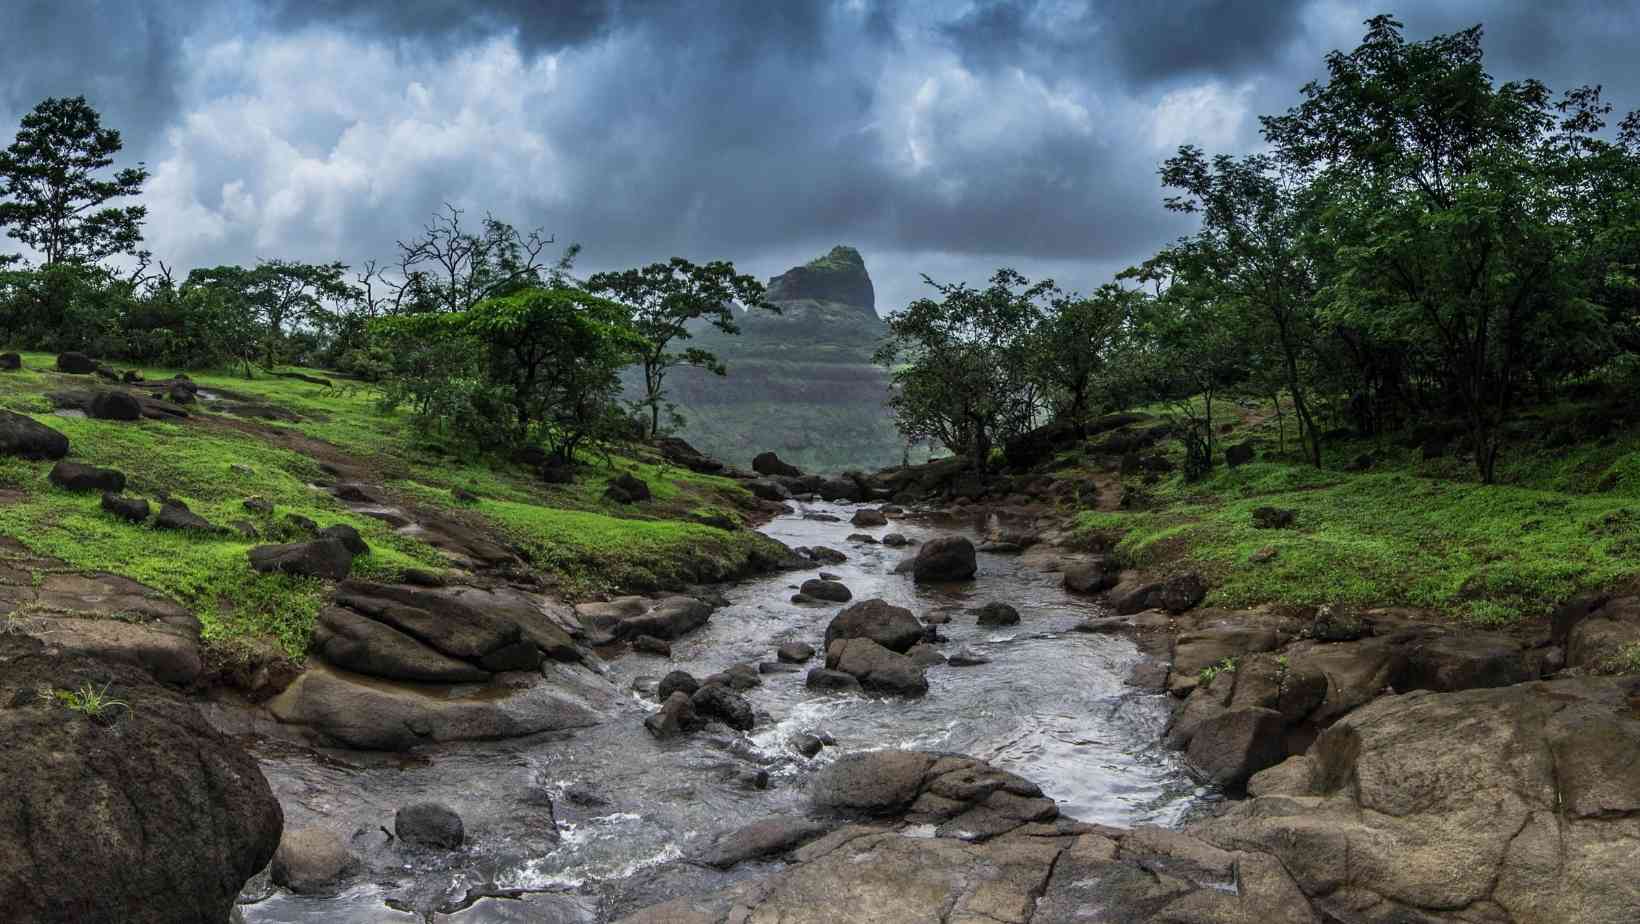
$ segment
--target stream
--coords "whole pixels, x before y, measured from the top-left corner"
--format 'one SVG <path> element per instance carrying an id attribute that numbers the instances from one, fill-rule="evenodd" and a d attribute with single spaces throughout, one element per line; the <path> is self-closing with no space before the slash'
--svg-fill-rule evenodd
<path id="1" fill-rule="evenodd" d="M 632 652 L 609 662 L 603 679 L 580 667 L 573 682 L 615 688 L 607 722 L 580 731 L 504 741 L 452 743 L 401 755 L 327 751 L 261 742 L 254 751 L 285 812 L 287 828 L 321 824 L 342 835 L 365 865 L 354 886 L 334 897 L 295 896 L 254 879 L 241 898 L 246 922 L 529 922 L 598 924 L 680 894 L 710 891 L 769 868 L 749 863 L 725 873 L 678 862 L 719 834 L 775 813 L 803 811 L 803 782 L 823 763 L 850 750 L 896 747 L 963 752 L 1029 777 L 1076 819 L 1119 826 L 1180 824 L 1211 797 L 1158 742 L 1169 716 L 1165 697 L 1137 692 L 1123 682 L 1141 655 L 1127 638 L 1071 631 L 1088 616 L 1107 615 L 1099 604 L 1065 594 L 1058 573 L 1041 573 L 1019 556 L 980 554 L 977 580 L 951 588 L 919 588 L 892 568 L 914 550 L 848 542 L 848 534 L 901 532 L 916 542 L 952 532 L 978 538 L 973 524 L 898 519 L 878 529 L 851 526 L 848 506 L 812 502 L 762 528 L 791 547 L 823 545 L 845 552 L 848 562 L 824 567 L 852 590 L 856 601 L 879 596 L 921 615 L 948 613 L 946 655 L 966 646 L 991 662 L 971 667 L 932 666 L 927 696 L 913 700 L 808 692 L 803 673 L 772 673 L 746 695 L 761 715 L 755 731 L 743 737 L 716 725 L 692 737 L 656 742 L 641 722 L 657 705 L 632 689 L 675 668 L 703 677 L 738 663 L 769 661 L 782 641 L 803 641 L 817 647 L 838 605 L 794 605 L 789 598 L 812 571 L 788 572 L 734 585 L 707 626 L 673 643 L 672 659 Z M 398 806 L 428 800 L 446 803 L 465 818 L 468 844 L 451 855 L 400 851 L 387 834 Z M 970 610 L 994 599 L 1016 606 L 1023 620 L 1016 627 L 979 627 Z M 837 744 L 805 760 L 786 741 L 797 732 L 828 733 Z M 803 519 L 804 512 L 836 515 L 838 522 Z M 755 788 L 759 770 L 768 773 L 767 789 Z"/>

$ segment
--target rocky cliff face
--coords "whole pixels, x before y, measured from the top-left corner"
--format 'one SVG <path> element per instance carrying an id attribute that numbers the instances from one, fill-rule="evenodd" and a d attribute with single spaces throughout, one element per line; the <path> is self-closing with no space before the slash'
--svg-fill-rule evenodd
<path id="1" fill-rule="evenodd" d="M 676 371 L 668 382 L 672 397 L 688 421 L 682 435 L 701 450 L 744 468 L 759 451 L 772 450 L 806 470 L 870 469 L 899 463 L 906 448 L 884 403 L 889 394 L 887 373 L 872 362 L 872 355 L 887 330 L 875 311 L 875 294 L 864 260 L 856 249 L 839 245 L 822 257 L 774 277 L 769 284 L 769 300 L 781 309 L 779 314 L 759 310 L 742 316 L 740 336 L 726 336 L 714 330 L 697 331 L 691 345 L 714 351 L 729 367 L 724 378 L 691 369 Z"/>

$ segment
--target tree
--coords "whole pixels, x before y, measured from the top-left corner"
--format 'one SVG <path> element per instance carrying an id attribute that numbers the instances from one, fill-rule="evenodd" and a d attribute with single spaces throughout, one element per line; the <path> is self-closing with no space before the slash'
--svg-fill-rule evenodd
<path id="1" fill-rule="evenodd" d="M 370 316 L 428 311 L 466 312 L 481 301 L 547 283 L 560 284 L 579 248 L 571 246 L 553 268 L 544 265 L 542 254 L 555 241 L 537 229 L 526 234 L 486 213 L 476 234 L 462 224 L 463 211 L 447 203 L 416 238 L 398 241 L 398 264 L 390 270 L 369 262 L 358 280 Z"/>
<path id="2" fill-rule="evenodd" d="M 260 349 L 263 367 L 271 369 L 279 361 L 281 348 L 289 329 L 303 326 L 313 329 L 325 329 L 334 322 L 336 306 L 358 298 L 360 292 L 344 279 L 347 267 L 342 263 L 312 264 L 281 260 L 264 260 L 252 268 L 228 265 L 192 271 L 184 287 L 211 287 L 238 301 L 241 311 L 259 331 Z"/>
<path id="3" fill-rule="evenodd" d="M 1033 377 L 1041 382 L 1058 416 L 1074 424 L 1081 433 L 1091 409 L 1092 398 L 1113 346 L 1129 318 L 1136 293 L 1114 284 L 1102 285 L 1091 297 L 1056 295 L 1041 321 L 1033 330 L 1029 351 Z"/>
<path id="4" fill-rule="evenodd" d="M 1308 373 L 1321 332 L 1316 301 L 1316 281 L 1306 258 L 1305 239 L 1308 217 L 1301 203 L 1303 188 L 1292 175 L 1282 175 L 1273 159 L 1262 154 L 1239 158 L 1222 155 L 1209 159 L 1198 149 L 1186 144 L 1160 169 L 1164 185 L 1181 191 L 1165 200 L 1168 209 L 1201 217 L 1200 231 L 1168 248 L 1163 257 L 1174 272 L 1233 309 L 1249 312 L 1248 327 L 1268 332 L 1278 348 L 1279 376 L 1291 396 L 1303 439 L 1316 468 L 1322 465 L 1322 445 L 1309 400 Z"/>
<path id="5" fill-rule="evenodd" d="M 672 343 L 691 339 L 690 324 L 703 319 L 725 334 L 738 334 L 735 301 L 749 309 L 780 310 L 765 301 L 765 287 L 752 276 L 737 273 L 732 263 L 718 260 L 701 266 L 676 256 L 669 261 L 618 272 L 595 274 L 586 283 L 591 292 L 606 294 L 628 306 L 631 324 L 643 340 L 637 352 L 643 375 L 644 397 L 638 404 L 649 412 L 648 435 L 652 438 L 659 434 L 661 410 L 665 403 L 665 377 L 672 368 L 682 365 L 699 367 L 721 376 L 728 370 L 715 354 L 697 347 L 674 352 Z"/>
<path id="6" fill-rule="evenodd" d="M 944 284 L 923 278 L 941 297 L 920 299 L 887 319 L 888 336 L 876 355 L 877 362 L 890 369 L 894 392 L 889 401 L 899 429 L 909 439 L 932 437 L 968 459 L 978 473 L 986 472 L 992 447 L 1031 428 L 1040 409 L 1040 393 L 1032 376 L 1031 335 L 1053 299 L 1060 294 L 1051 279 L 1033 284 L 1017 272 L 1006 268 L 996 271 L 986 289 L 973 289 L 964 284 Z"/>
<path id="7" fill-rule="evenodd" d="M 420 313 L 383 318 L 371 325 L 380 335 L 436 345 L 448 361 L 425 380 L 390 384 L 394 395 L 416 394 L 422 414 L 482 439 L 495 435 L 512 447 L 538 441 L 558 463 L 569 465 L 584 442 L 613 436 L 620 424 L 615 398 L 619 388 L 618 372 L 641 342 L 628 324 L 624 306 L 569 287 L 536 288 L 482 301 L 466 311 Z"/>
<path id="8" fill-rule="evenodd" d="M 148 174 L 143 165 L 119 170 L 109 178 L 100 176 L 123 146 L 119 131 L 102 127 L 100 116 L 83 97 L 45 99 L 23 118 L 13 143 L 0 154 L 0 225 L 9 226 L 8 235 L 38 253 L 44 265 L 97 263 L 116 254 L 136 254 L 147 209 L 142 205 L 112 206 L 110 201 L 139 194 Z"/>
<path id="9" fill-rule="evenodd" d="M 1263 119 L 1266 136 L 1284 161 L 1309 174 L 1328 203 L 1322 233 L 1338 257 L 1339 276 L 1332 284 L 1329 310 L 1338 321 L 1380 336 L 1402 336 L 1413 330 L 1438 360 L 1442 389 L 1463 416 L 1480 478 L 1494 480 L 1500 428 L 1536 358 L 1578 342 L 1601 318 L 1579 291 L 1574 226 L 1566 220 L 1567 138 L 1589 134 L 1589 125 L 1571 125 L 1557 137 L 1549 90 L 1534 79 L 1495 85 L 1482 66 L 1481 27 L 1410 44 L 1390 16 L 1369 19 L 1367 36 L 1355 51 L 1328 55 L 1329 80 L 1304 87 L 1304 101 L 1282 116 Z"/>

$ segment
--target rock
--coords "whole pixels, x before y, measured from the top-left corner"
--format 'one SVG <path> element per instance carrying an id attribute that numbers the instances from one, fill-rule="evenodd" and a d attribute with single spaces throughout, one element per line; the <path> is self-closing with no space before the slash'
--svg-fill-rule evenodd
<path id="1" fill-rule="evenodd" d="M 799 816 L 774 816 L 751 824 L 718 837 L 712 846 L 697 857 L 698 862 L 721 869 L 727 869 L 743 861 L 786 853 L 820 836 L 830 830 L 830 826 L 817 821 Z"/>
<path id="2" fill-rule="evenodd" d="M 811 758 L 815 756 L 822 750 L 824 743 L 818 736 L 807 733 L 800 733 L 790 737 L 789 742 L 796 751 L 804 757 Z"/>
<path id="3" fill-rule="evenodd" d="M 675 639 L 705 624 L 711 618 L 712 605 L 694 597 L 675 595 L 654 601 L 641 597 L 624 597 L 605 603 L 584 603 L 576 606 L 576 612 L 584 624 L 607 633 L 614 639 L 624 640 L 646 635 L 665 640 Z"/>
<path id="4" fill-rule="evenodd" d="M 770 279 L 767 298 L 771 302 L 809 300 L 834 302 L 854 308 L 875 324 L 877 320 L 874 289 L 861 256 L 855 248 L 839 245 L 822 258 L 797 266 Z"/>
<path id="5" fill-rule="evenodd" d="M 20 354 L 13 352 L 8 352 L 4 353 L 0 353 L 0 371 L 16 371 L 21 369 L 22 364 Z"/>
<path id="6" fill-rule="evenodd" d="M 332 832 L 317 826 L 285 831 L 270 866 L 270 878 L 274 883 L 300 895 L 331 892 L 357 862 L 341 838 Z"/>
<path id="7" fill-rule="evenodd" d="M 976 666 L 990 663 L 991 659 L 975 652 L 965 645 L 947 658 L 947 664 L 954 667 Z"/>
<path id="8" fill-rule="evenodd" d="M 150 513 L 150 506 L 147 500 L 141 498 L 127 497 L 118 494 L 105 492 L 101 500 L 101 509 L 127 521 L 138 523 L 145 521 Z"/>
<path id="9" fill-rule="evenodd" d="M 1294 525 L 1296 514 L 1294 510 L 1267 506 L 1262 506 L 1253 509 L 1251 513 L 1253 526 L 1257 529 L 1281 529 L 1290 528 Z"/>
<path id="10" fill-rule="evenodd" d="M 173 499 L 164 502 L 154 520 L 154 527 L 164 529 L 187 530 L 205 532 L 215 532 L 216 528 L 202 517 L 192 512 L 184 502 Z"/>
<path id="11" fill-rule="evenodd" d="M 920 696 L 927 692 L 928 684 L 922 667 L 905 655 L 897 653 L 880 645 L 868 638 L 846 638 L 828 646 L 827 667 L 854 676 L 865 690 L 908 696 Z"/>
<path id="12" fill-rule="evenodd" d="M 585 704 L 586 694 L 570 698 L 553 684 L 541 683 L 509 690 L 486 689 L 471 694 L 430 696 L 425 687 L 375 679 L 366 684 L 321 664 L 309 668 L 268 704 L 271 711 L 283 723 L 304 726 L 323 740 L 362 750 L 405 751 L 422 744 L 464 740 L 502 739 L 589 726 L 603 720 Z"/>
<path id="13" fill-rule="evenodd" d="M 1214 844 L 1242 852 L 1241 868 L 1258 855 L 1281 864 L 1314 905 L 1314 920 L 1412 920 L 1458 924 L 1483 907 L 1490 921 L 1616 923 L 1640 919 L 1640 887 L 1630 863 L 1640 808 L 1640 728 L 1625 686 L 1596 678 L 1579 678 L 1449 693 L 1420 692 L 1378 698 L 1324 730 L 1310 750 L 1311 783 L 1305 796 L 1265 795 L 1237 804 L 1192 832 Z"/>
<path id="14" fill-rule="evenodd" d="M 401 807 L 396 813 L 394 820 L 394 833 L 399 840 L 416 845 L 449 850 L 459 849 L 465 841 L 464 823 L 455 811 L 440 803 L 424 802 Z"/>
<path id="15" fill-rule="evenodd" d="M 823 668 L 813 668 L 808 673 L 806 679 L 806 688 L 827 692 L 859 692 L 862 688 L 860 683 L 854 676 L 840 671 Z"/>
<path id="16" fill-rule="evenodd" d="M 815 546 L 810 549 L 810 558 L 814 561 L 821 564 L 842 564 L 848 560 L 845 554 L 824 546 Z"/>
<path id="17" fill-rule="evenodd" d="M 1120 566 L 1108 556 L 1101 556 L 1090 560 L 1078 562 L 1065 567 L 1063 582 L 1066 589 L 1078 593 L 1098 593 L 1115 587 L 1120 579 Z"/>
<path id="18" fill-rule="evenodd" d="M 930 540 L 921 546 L 910 567 L 914 580 L 919 583 L 965 581 L 973 578 L 977 570 L 976 550 L 968 539 L 958 536 L 945 536 Z"/>
<path id="19" fill-rule="evenodd" d="M 878 540 L 874 537 L 868 534 L 860 533 L 853 533 L 846 538 L 848 542 L 860 544 L 878 544 Z"/>
<path id="20" fill-rule="evenodd" d="M 274 505 L 269 501 L 260 497 L 251 497 L 244 500 L 242 503 L 243 508 L 248 512 L 255 514 L 264 516 L 273 514 L 274 509 Z"/>
<path id="21" fill-rule="evenodd" d="M 758 663 L 757 667 L 759 674 L 772 674 L 801 673 L 803 669 L 800 665 L 779 661 L 764 661 Z"/>
<path id="22" fill-rule="evenodd" d="M 817 492 L 821 498 L 827 501 L 857 501 L 862 499 L 862 492 L 857 482 L 850 478 L 839 476 L 825 477 L 819 484 Z"/>
<path id="23" fill-rule="evenodd" d="M 1354 641 L 1364 636 L 1368 630 L 1360 616 L 1340 606 L 1334 605 L 1324 605 L 1319 607 L 1310 627 L 1311 637 L 1321 641 L 1339 642 L 1346 641 Z"/>
<path id="24" fill-rule="evenodd" d="M 798 478 L 802 477 L 802 473 L 799 469 L 780 460 L 776 453 L 770 451 L 761 453 L 754 457 L 752 464 L 753 471 L 762 475 Z"/>
<path id="25" fill-rule="evenodd" d="M 326 538 L 291 544 L 255 546 L 247 552 L 252 569 L 262 573 L 281 573 L 297 576 L 341 580 L 347 577 L 351 569 L 353 557 L 344 544 L 335 539 Z"/>
<path id="26" fill-rule="evenodd" d="M 639 635 L 630 642 L 632 650 L 670 658 L 672 652 L 671 645 L 664 640 L 647 635 Z"/>
<path id="27" fill-rule="evenodd" d="M 910 544 L 910 540 L 902 534 L 898 533 L 889 533 L 882 537 L 881 542 L 884 546 L 893 547 L 903 547 Z"/>
<path id="28" fill-rule="evenodd" d="M 105 469 L 64 460 L 55 463 L 48 476 L 50 483 L 66 490 L 86 492 L 94 491 L 111 493 L 116 495 L 123 491 L 127 478 L 122 472 L 112 469 Z"/>
<path id="29" fill-rule="evenodd" d="M 1282 735 L 1287 723 L 1280 713 L 1269 709 L 1250 708 L 1231 710 L 1201 722 L 1190 739 L 1188 759 L 1208 779 L 1220 785 L 1233 786 L 1244 783 L 1251 775 L 1283 761 L 1287 755 Z"/>
<path id="30" fill-rule="evenodd" d="M 0 409 L 0 454 L 32 460 L 62 459 L 69 452 L 69 441 L 62 433 L 31 418 L 8 410 Z"/>
<path id="31" fill-rule="evenodd" d="M 662 706 L 657 712 L 647 717 L 644 723 L 647 730 L 655 737 L 662 739 L 692 732 L 699 729 L 704 723 L 694 709 L 690 695 L 679 688 L 662 697 Z"/>
<path id="32" fill-rule="evenodd" d="M 852 592 L 844 585 L 835 581 L 815 579 L 806 580 L 801 586 L 800 593 L 812 599 L 833 602 L 848 602 L 852 597 Z"/>
<path id="33" fill-rule="evenodd" d="M 886 516 L 879 510 L 867 508 L 861 508 L 854 513 L 850 520 L 851 524 L 857 527 L 875 527 L 887 525 L 888 521 Z"/>
<path id="34" fill-rule="evenodd" d="M 1009 626 L 1018 624 L 1021 617 L 1015 608 L 1007 604 L 999 602 L 991 602 L 980 608 L 977 612 L 977 624 L 983 626 Z"/>
<path id="35" fill-rule="evenodd" d="M 776 502 L 782 502 L 791 499 L 791 492 L 785 487 L 779 483 L 769 479 L 753 479 L 743 482 L 743 486 L 755 496 L 764 500 Z"/>
<path id="36" fill-rule="evenodd" d="M 1567 604 L 1558 611 L 1552 629 L 1553 637 L 1566 645 L 1564 658 L 1566 666 L 1598 672 L 1631 672 L 1635 670 L 1629 653 L 1640 650 L 1640 597 L 1624 596 L 1607 599 L 1602 597 L 1584 602 L 1582 613 L 1572 615 L 1578 601 Z"/>
<path id="37" fill-rule="evenodd" d="M 437 683 L 480 682 L 489 679 L 489 672 L 435 650 L 412 636 L 343 607 L 327 606 L 321 610 L 313 631 L 311 645 L 313 652 L 330 664 L 361 674 L 388 679 Z"/>
<path id="38" fill-rule="evenodd" d="M 1107 600 L 1119 615 L 1132 615 L 1156 606 L 1163 586 L 1161 582 L 1136 580 L 1120 582 L 1108 592 Z"/>
<path id="39" fill-rule="evenodd" d="M 925 773 L 933 762 L 930 756 L 922 752 L 898 750 L 878 750 L 844 755 L 815 775 L 808 786 L 810 799 L 816 810 L 871 815 L 883 815 L 901 811 L 910 806 L 921 790 Z"/>
<path id="40" fill-rule="evenodd" d="M 1170 576 L 1163 584 L 1159 594 L 1158 601 L 1161 607 L 1171 613 L 1178 614 L 1193 608 L 1205 598 L 1208 589 L 1205 580 L 1194 571 Z"/>
<path id="41" fill-rule="evenodd" d="M 1174 647 L 1174 661 L 1169 687 L 1175 695 L 1183 696 L 1196 687 L 1203 670 L 1244 656 L 1273 650 L 1280 644 L 1280 637 L 1275 631 L 1259 626 L 1232 625 L 1228 626 L 1214 626 L 1178 635 Z"/>
<path id="42" fill-rule="evenodd" d="M 1246 442 L 1226 447 L 1224 454 L 1227 465 L 1232 468 L 1252 462 L 1255 456 L 1254 446 L 1250 443 Z"/>
<path id="43" fill-rule="evenodd" d="M 700 688 L 700 682 L 688 672 L 680 670 L 673 670 L 660 680 L 657 689 L 657 698 L 664 702 L 669 699 L 673 692 L 682 692 L 687 695 L 691 695 Z"/>
<path id="44" fill-rule="evenodd" d="M 71 351 L 59 354 L 56 360 L 56 368 L 58 372 L 69 374 L 91 374 L 95 372 L 98 364 L 83 353 Z"/>
<path id="45" fill-rule="evenodd" d="M 703 718 L 720 720 L 731 728 L 741 731 L 750 731 L 755 723 L 755 715 L 750 703 L 743 697 L 724 686 L 713 684 L 700 687 L 691 697 L 691 703 L 697 715 Z"/>
<path id="46" fill-rule="evenodd" d="M 7 781 L 4 808 L 0 808 L 0 893 L 6 903 L 0 917 L 17 922 L 115 922 L 137 924 L 227 921 L 246 882 L 271 860 L 280 841 L 282 812 L 255 760 L 212 726 L 189 700 L 152 679 L 143 669 L 124 662 L 50 651 L 48 644 L 16 633 L 0 633 L 0 779 Z M 56 697 L 41 697 L 40 690 L 72 691 L 88 686 L 130 705 L 97 718 L 71 711 Z"/>
<path id="47" fill-rule="evenodd" d="M 628 473 L 623 473 L 615 479 L 611 480 L 604 494 L 605 497 L 618 503 L 627 504 L 651 500 L 652 495 L 649 486 L 643 481 Z"/>
<path id="48" fill-rule="evenodd" d="M 918 667 L 927 667 L 946 663 L 946 658 L 938 649 L 925 642 L 920 642 L 911 648 L 905 655 Z"/>
<path id="49" fill-rule="evenodd" d="M 167 399 L 176 404 L 190 404 L 196 401 L 196 390 L 181 383 L 170 385 L 166 392 Z"/>
<path id="50" fill-rule="evenodd" d="M 285 515 L 282 519 L 285 526 L 291 531 L 304 535 L 316 535 L 319 529 L 318 523 L 311 518 L 301 514 L 292 512 Z"/>
<path id="51" fill-rule="evenodd" d="M 341 542 L 354 557 L 369 555 L 369 548 L 356 528 L 346 524 L 334 524 L 317 531 L 316 535 L 322 539 L 334 539 Z"/>
<path id="52" fill-rule="evenodd" d="M 807 661 L 814 656 L 815 651 L 812 646 L 799 642 L 788 642 L 779 646 L 776 652 L 778 660 L 788 663 L 799 664 Z"/>
<path id="53" fill-rule="evenodd" d="M 814 522 L 841 522 L 842 518 L 832 514 L 820 512 L 809 511 L 802 514 L 802 519 Z"/>
<path id="54" fill-rule="evenodd" d="M 870 639 L 890 651 L 904 653 L 924 637 L 924 627 L 908 609 L 892 605 L 879 597 L 853 604 L 839 613 L 827 627 L 823 644 L 828 650 L 833 642 L 841 639 L 862 638 Z"/>
<path id="55" fill-rule="evenodd" d="M 88 408 L 88 415 L 96 419 L 123 421 L 137 421 L 143 417 L 143 408 L 141 402 L 134 396 L 127 392 L 110 390 L 100 392 L 93 396 Z"/>

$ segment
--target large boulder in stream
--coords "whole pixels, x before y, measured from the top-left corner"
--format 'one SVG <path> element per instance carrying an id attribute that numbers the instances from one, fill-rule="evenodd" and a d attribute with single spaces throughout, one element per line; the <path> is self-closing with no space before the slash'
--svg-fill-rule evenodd
<path id="1" fill-rule="evenodd" d="M 840 612 L 827 627 L 824 638 L 824 647 L 829 648 L 834 641 L 853 638 L 867 638 L 894 652 L 904 653 L 924 637 L 925 628 L 908 609 L 893 605 L 879 597 L 853 604 Z"/>
<path id="2" fill-rule="evenodd" d="M 626 640 L 645 635 L 668 640 L 675 639 L 705 624 L 711 616 L 712 605 L 693 597 L 678 595 L 654 600 L 637 596 L 620 597 L 606 602 L 591 602 L 579 604 L 574 608 L 582 623 L 597 633 L 614 640 Z"/>
<path id="3" fill-rule="evenodd" d="M 854 676 L 865 690 L 898 695 L 919 696 L 927 693 L 928 685 L 923 666 L 911 658 L 888 649 L 867 638 L 839 639 L 828 646 L 827 668 Z"/>
<path id="4" fill-rule="evenodd" d="M 220 924 L 228 919 L 243 884 L 270 861 L 280 840 L 283 814 L 256 762 L 233 741 L 213 729 L 193 705 L 134 665 L 88 657 L 55 655 L 38 640 L 0 632 L 0 775 L 7 789 L 0 810 L 0 918 L 14 922 L 157 924 Z M 58 694 L 89 688 L 122 703 L 96 715 L 74 709 Z"/>
<path id="5" fill-rule="evenodd" d="M 915 556 L 906 563 L 902 563 L 899 569 L 910 570 L 916 583 L 936 583 L 965 581 L 973 578 L 977 570 L 977 559 L 975 547 L 969 539 L 958 536 L 945 536 L 929 540 L 922 545 Z"/>

